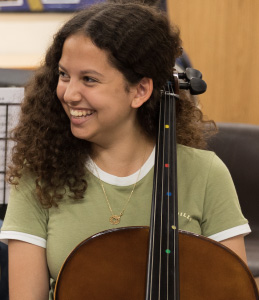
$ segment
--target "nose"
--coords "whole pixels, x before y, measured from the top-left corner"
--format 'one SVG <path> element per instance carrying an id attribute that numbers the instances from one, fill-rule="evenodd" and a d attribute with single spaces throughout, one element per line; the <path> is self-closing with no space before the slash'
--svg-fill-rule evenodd
<path id="1" fill-rule="evenodd" d="M 68 103 L 72 103 L 81 101 L 82 97 L 81 91 L 80 88 L 80 82 L 78 82 L 75 80 L 70 79 L 69 83 L 67 84 L 65 92 L 63 97 L 64 101 Z"/>

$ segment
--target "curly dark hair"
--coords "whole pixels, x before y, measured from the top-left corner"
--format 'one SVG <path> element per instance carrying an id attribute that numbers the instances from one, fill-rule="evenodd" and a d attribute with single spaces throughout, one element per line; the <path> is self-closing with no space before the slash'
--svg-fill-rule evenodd
<path id="1" fill-rule="evenodd" d="M 70 128 L 70 122 L 56 94 L 56 90 L 58 82 L 58 65 L 62 54 L 62 50 L 65 40 L 72 35 L 81 33 L 90 38 L 95 45 L 101 49 L 107 51 L 110 63 L 122 73 L 129 85 L 137 84 L 142 77 L 153 78 L 154 89 L 150 99 L 138 109 L 137 117 L 140 124 L 147 135 L 154 138 L 157 132 L 158 114 L 161 95 L 161 90 L 172 74 L 176 57 L 181 54 L 181 42 L 177 26 L 171 26 L 165 14 L 149 6 L 137 4 L 104 3 L 91 6 L 77 13 L 59 30 L 46 54 L 44 63 L 36 72 L 34 77 L 27 86 L 24 100 L 21 106 L 21 114 L 18 126 L 12 131 L 12 138 L 15 143 L 12 155 L 12 164 L 9 171 L 8 180 L 11 184 L 17 185 L 22 174 L 26 170 L 32 173 L 35 178 L 36 192 L 40 202 L 45 207 L 56 206 L 66 192 L 74 199 L 81 199 L 86 191 L 87 183 L 85 179 L 86 172 L 85 163 L 90 151 L 90 142 L 73 137 Z M 177 135 L 178 143 L 195 147 L 202 148 L 205 144 L 203 115 L 194 102 L 185 92 L 181 92 L 181 100 L 177 104 Z"/>

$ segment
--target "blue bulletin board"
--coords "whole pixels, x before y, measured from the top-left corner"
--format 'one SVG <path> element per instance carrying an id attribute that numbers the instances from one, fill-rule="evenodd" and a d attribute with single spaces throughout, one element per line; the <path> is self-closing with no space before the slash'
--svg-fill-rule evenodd
<path id="1" fill-rule="evenodd" d="M 42 12 L 47 11 L 45 12 L 51 11 L 55 12 L 62 11 L 64 12 L 75 11 L 92 4 L 105 1 L 106 0 L 0 0 L 0 12 L 23 12 L 21 11 L 28 12 Z M 161 0 L 160 5 L 162 9 L 166 10 L 166 0 Z"/>
<path id="2" fill-rule="evenodd" d="M 36 12 L 45 11 L 74 11 L 97 2 L 101 2 L 103 1 L 91 0 L 0 0 L 0 11 L 19 12 L 24 11 L 28 12 L 29 11 L 38 11 Z"/>

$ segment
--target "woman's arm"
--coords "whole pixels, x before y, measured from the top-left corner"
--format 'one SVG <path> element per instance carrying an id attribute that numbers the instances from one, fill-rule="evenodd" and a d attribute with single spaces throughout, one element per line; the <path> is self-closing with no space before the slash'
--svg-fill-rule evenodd
<path id="1" fill-rule="evenodd" d="M 9 240 L 8 253 L 9 251 L 9 290 L 10 300 L 49 300 L 49 275 L 47 266 L 46 255 L 46 249 L 35 245 L 20 241 L 16 240 Z"/>
<path id="2" fill-rule="evenodd" d="M 246 250 L 245 249 L 244 237 L 243 235 L 239 235 L 222 241 L 220 243 L 229 248 L 233 251 L 247 264 Z"/>

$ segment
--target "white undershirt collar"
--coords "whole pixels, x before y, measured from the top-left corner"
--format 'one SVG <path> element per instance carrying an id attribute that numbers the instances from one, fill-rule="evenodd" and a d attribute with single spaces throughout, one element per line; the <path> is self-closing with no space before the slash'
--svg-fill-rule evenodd
<path id="1" fill-rule="evenodd" d="M 126 186 L 130 185 L 135 184 L 136 180 L 139 174 L 139 178 L 138 181 L 145 177 L 154 165 L 155 153 L 155 146 L 152 152 L 147 160 L 144 164 L 141 169 L 140 174 L 138 169 L 135 173 L 125 177 L 118 177 L 110 174 L 106 172 L 101 169 L 96 165 L 100 178 L 103 182 L 113 185 L 122 186 Z M 98 175 L 93 164 L 95 164 L 94 163 L 90 157 L 87 163 L 87 168 L 91 173 L 97 177 L 98 177 Z"/>

